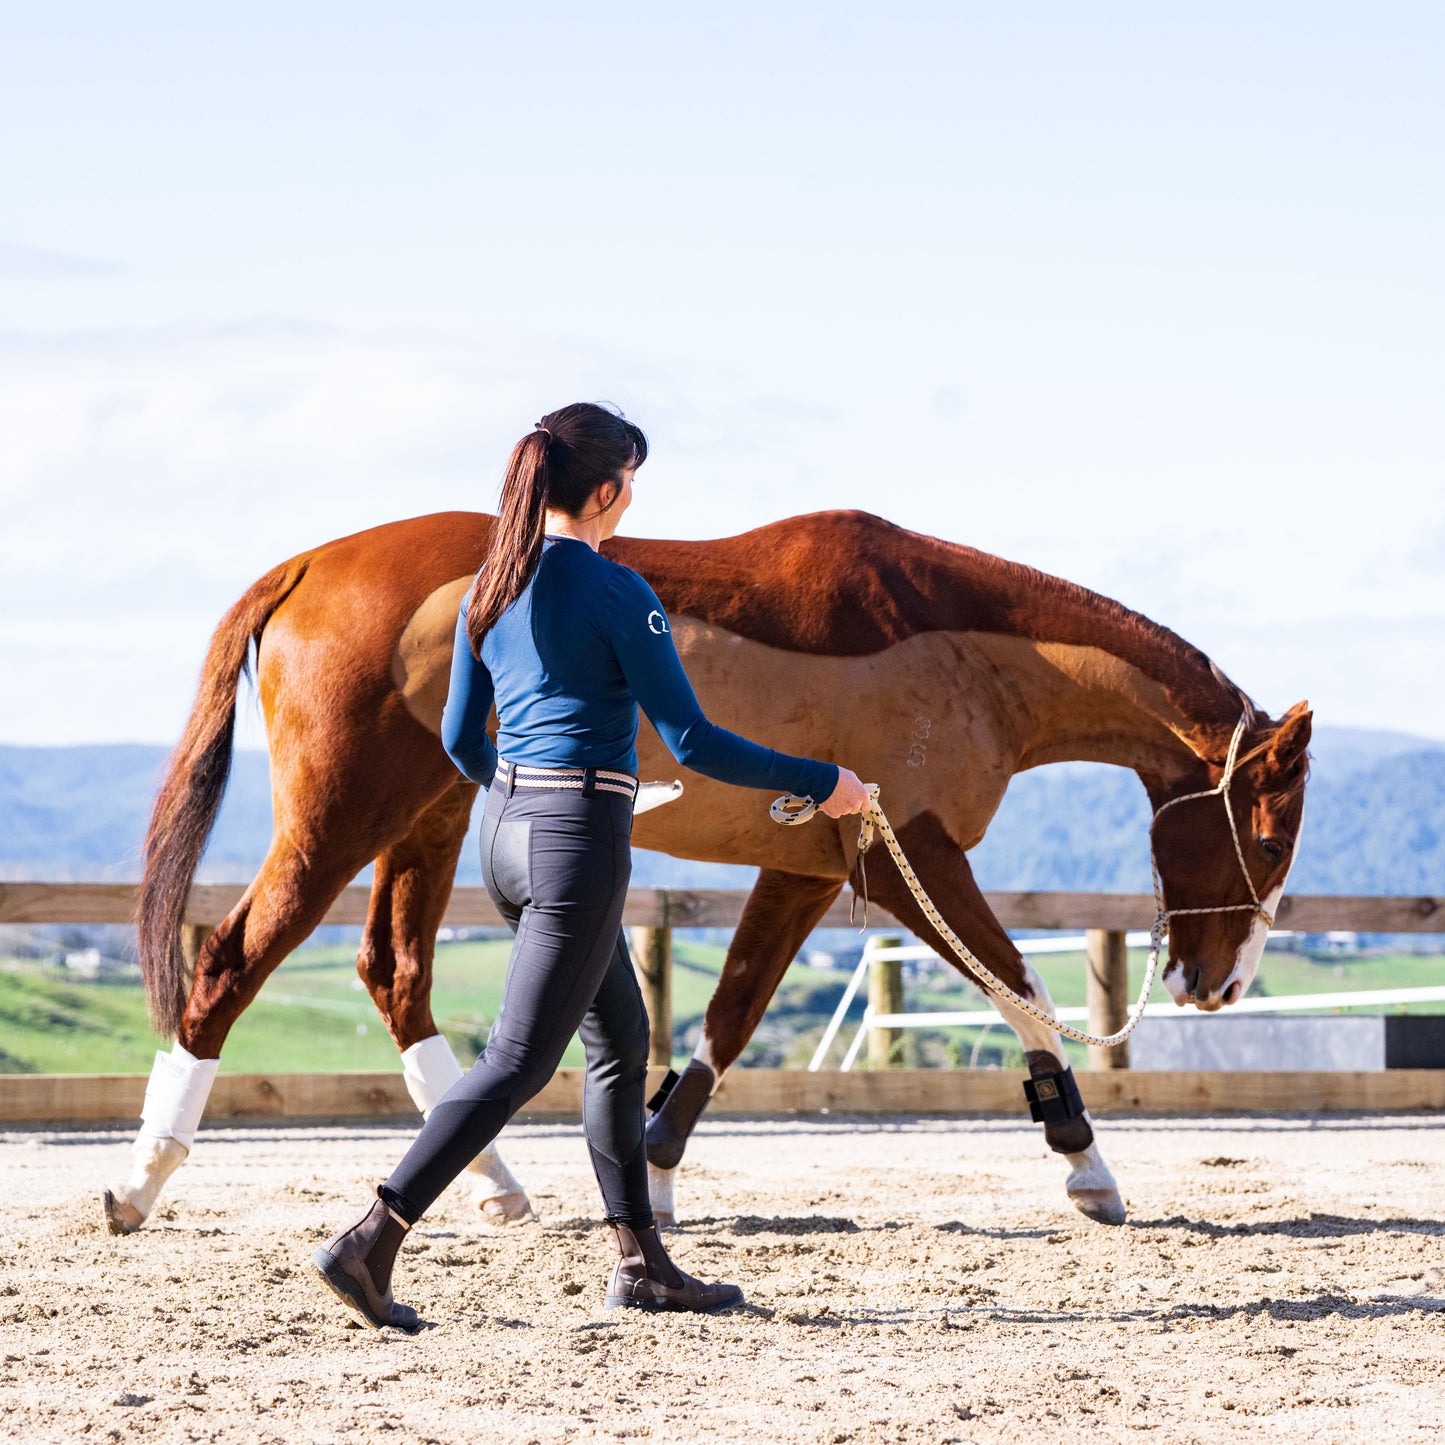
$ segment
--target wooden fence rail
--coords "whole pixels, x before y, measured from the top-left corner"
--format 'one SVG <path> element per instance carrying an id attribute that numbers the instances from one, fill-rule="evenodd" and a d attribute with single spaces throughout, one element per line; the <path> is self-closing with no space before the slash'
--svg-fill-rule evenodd
<path id="1" fill-rule="evenodd" d="M 1445 932 L 1445 898 L 1421 896 L 1290 895 L 1280 901 L 1276 926 L 1306 932 L 1350 931 L 1376 933 Z M 1150 928 L 1154 919 L 1153 898 L 1146 894 L 1038 892 L 996 892 L 985 895 L 992 911 L 1005 928 L 1047 930 L 1135 930 Z M 0 882 L 0 924 L 124 924 L 134 921 L 138 892 L 135 883 Z M 629 891 L 623 921 L 626 926 L 687 928 L 733 927 L 739 920 L 747 890 L 638 888 Z M 244 892 L 243 884 L 200 884 L 192 888 L 184 920 L 187 924 L 213 927 L 229 913 Z M 443 922 L 450 927 L 502 926 L 502 919 L 483 888 L 455 888 Z M 362 885 L 345 888 L 323 920 L 325 924 L 359 926 L 366 922 L 370 889 Z M 818 926 L 848 926 L 849 903 L 845 896 L 835 903 Z"/>
<path id="2" fill-rule="evenodd" d="M 1006 928 L 1087 931 L 1089 1028 L 1105 1035 L 1120 1027 L 1128 1008 L 1125 932 L 1150 927 L 1155 915 L 1151 895 L 1023 892 L 986 894 L 992 912 Z M 748 894 L 746 890 L 630 889 L 622 922 L 633 929 L 633 950 L 652 1026 L 652 1063 L 665 1065 L 672 1053 L 671 930 L 737 926 Z M 1282 899 L 1276 918 L 1277 926 L 1303 932 L 1445 933 L 1445 898 L 1295 895 Z M 0 924 L 125 924 L 135 920 L 138 885 L 24 881 L 0 883 Z M 241 884 L 203 884 L 192 887 L 184 917 L 183 946 L 193 964 L 207 933 L 229 913 L 245 890 Z M 503 921 L 483 888 L 455 888 L 443 921 L 448 927 L 502 926 Z M 366 922 L 371 890 L 364 886 L 345 888 L 322 922 L 356 927 Z M 1091 1070 L 1126 1072 L 1128 1061 L 1126 1045 L 1112 1050 L 1090 1049 Z M 882 1040 L 874 1067 L 897 1070 L 903 1061 L 901 1040 Z M 822 919 L 820 926 L 847 926 L 849 903 L 841 898 Z M 290 1093 L 311 1098 L 317 1086 L 291 1085 Z M 362 1092 L 374 1107 L 381 1084 L 368 1084 Z M 0 1119 L 19 1117 L 0 1106 Z M 0 1099 L 11 1085 L 0 1078 Z"/>
<path id="3" fill-rule="evenodd" d="M 1124 1070 L 1081 1074 L 1077 1080 L 1085 1102 L 1095 1114 L 1214 1114 L 1438 1111 L 1445 1107 L 1445 1069 L 1356 1072 L 1136 1072 Z M 708 1115 L 774 1115 L 786 1113 L 1012 1115 L 1027 1127 L 1022 1092 L 1023 1070 L 912 1069 L 850 1072 L 739 1068 L 725 1075 Z M 211 1126 L 247 1121 L 396 1120 L 415 1126 L 416 1109 L 397 1071 L 260 1075 L 219 1073 L 208 1103 L 205 1117 Z M 0 1125 L 131 1125 L 139 1115 L 147 1082 L 145 1075 L 0 1075 Z M 562 1068 L 518 1116 L 524 1120 L 578 1116 L 581 1112 L 583 1070 Z M 649 1071 L 652 1086 L 661 1080 L 663 1069 Z"/>

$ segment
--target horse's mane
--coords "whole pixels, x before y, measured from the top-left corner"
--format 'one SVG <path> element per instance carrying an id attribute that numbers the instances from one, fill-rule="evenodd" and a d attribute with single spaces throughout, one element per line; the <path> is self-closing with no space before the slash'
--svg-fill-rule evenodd
<path id="1" fill-rule="evenodd" d="M 1001 634 L 1107 651 L 1160 683 L 1182 712 L 1211 730 L 1222 730 L 1221 752 L 1242 713 L 1251 733 L 1265 721 L 1249 697 L 1204 653 L 1155 621 L 1085 587 L 969 547 L 917 534 L 862 511 L 814 513 L 704 544 L 620 539 L 607 545 L 607 555 L 644 573 L 667 607 L 772 646 L 833 656 L 875 653 L 918 633 L 944 630 Z"/>

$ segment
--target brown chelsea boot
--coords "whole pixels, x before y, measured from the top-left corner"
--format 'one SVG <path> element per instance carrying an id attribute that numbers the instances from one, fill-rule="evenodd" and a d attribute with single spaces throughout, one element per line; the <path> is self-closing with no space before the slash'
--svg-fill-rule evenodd
<path id="1" fill-rule="evenodd" d="M 742 1303 L 744 1298 L 742 1290 L 736 1284 L 704 1283 L 684 1273 L 670 1259 L 660 1238 L 655 1224 L 642 1229 L 614 1223 L 619 1255 L 605 1299 L 606 1309 L 627 1307 L 653 1311 L 717 1312 Z"/>
<path id="2" fill-rule="evenodd" d="M 392 1326 L 412 1334 L 420 1328 L 420 1320 L 414 1309 L 394 1301 L 390 1281 L 395 1256 L 410 1226 L 385 1203 L 378 1190 L 376 1199 L 358 1222 L 334 1236 L 312 1254 L 310 1264 L 321 1280 L 372 1328 Z"/>

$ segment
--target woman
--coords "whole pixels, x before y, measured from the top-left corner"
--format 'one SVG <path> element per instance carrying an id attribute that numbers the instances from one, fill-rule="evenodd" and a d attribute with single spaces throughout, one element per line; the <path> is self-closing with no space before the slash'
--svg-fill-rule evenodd
<path id="1" fill-rule="evenodd" d="M 416 1312 L 392 1299 L 392 1265 L 405 1233 L 554 1072 L 572 1035 L 580 1032 L 586 1051 L 584 1134 L 619 1252 L 605 1306 L 713 1311 L 742 1302 L 740 1288 L 695 1280 L 673 1266 L 658 1236 L 649 1199 L 643 1135 L 649 1023 L 620 927 L 629 876 L 639 703 L 679 762 L 705 775 L 742 786 L 813 796 L 835 818 L 862 810 L 868 795 L 856 775 L 838 765 L 774 752 L 708 722 L 682 670 L 660 601 L 640 575 L 598 555 L 631 502 L 633 474 L 648 452 L 641 429 L 600 406 L 576 403 L 549 414 L 513 448 L 490 553 L 461 607 L 442 733 L 447 752 L 468 777 L 489 787 L 480 837 L 484 882 L 515 936 L 498 1016 L 477 1064 L 436 1104 L 418 1137 L 361 1219 L 317 1251 L 311 1261 L 327 1285 L 371 1325 L 417 1329 Z M 485 730 L 494 703 L 500 720 L 496 750 Z"/>

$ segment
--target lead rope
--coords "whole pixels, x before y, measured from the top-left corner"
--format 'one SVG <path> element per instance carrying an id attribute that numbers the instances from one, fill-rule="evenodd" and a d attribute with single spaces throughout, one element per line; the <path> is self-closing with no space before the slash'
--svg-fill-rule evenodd
<path id="1" fill-rule="evenodd" d="M 1149 958 L 1141 990 L 1124 1027 L 1110 1036 L 1097 1036 L 1067 1025 L 1012 990 L 987 968 L 953 932 L 919 881 L 878 801 L 879 785 L 868 785 L 871 802 L 863 812 L 858 845 L 859 863 L 864 891 L 864 928 L 867 923 L 866 873 L 862 872 L 864 858 L 877 832 L 927 919 L 956 956 L 987 990 L 1060 1034 L 1090 1046 L 1110 1047 L 1125 1041 L 1136 1028 L 1153 987 L 1162 947 L 1171 917 L 1240 911 L 1253 911 L 1271 928 L 1275 920 L 1259 899 L 1247 869 L 1228 792 L 1236 766 L 1239 748 L 1248 722 L 1247 712 L 1236 725 L 1220 781 L 1215 787 L 1168 800 L 1155 811 L 1150 830 L 1150 847 L 1156 918 L 1151 929 Z M 1252 902 L 1210 907 L 1166 909 L 1154 845 L 1154 828 L 1160 816 L 1175 804 L 1218 795 L 1223 799 L 1236 855 Z M 818 809 L 812 800 L 793 796 L 776 799 L 770 811 L 774 821 L 790 826 L 808 821 Z"/>

